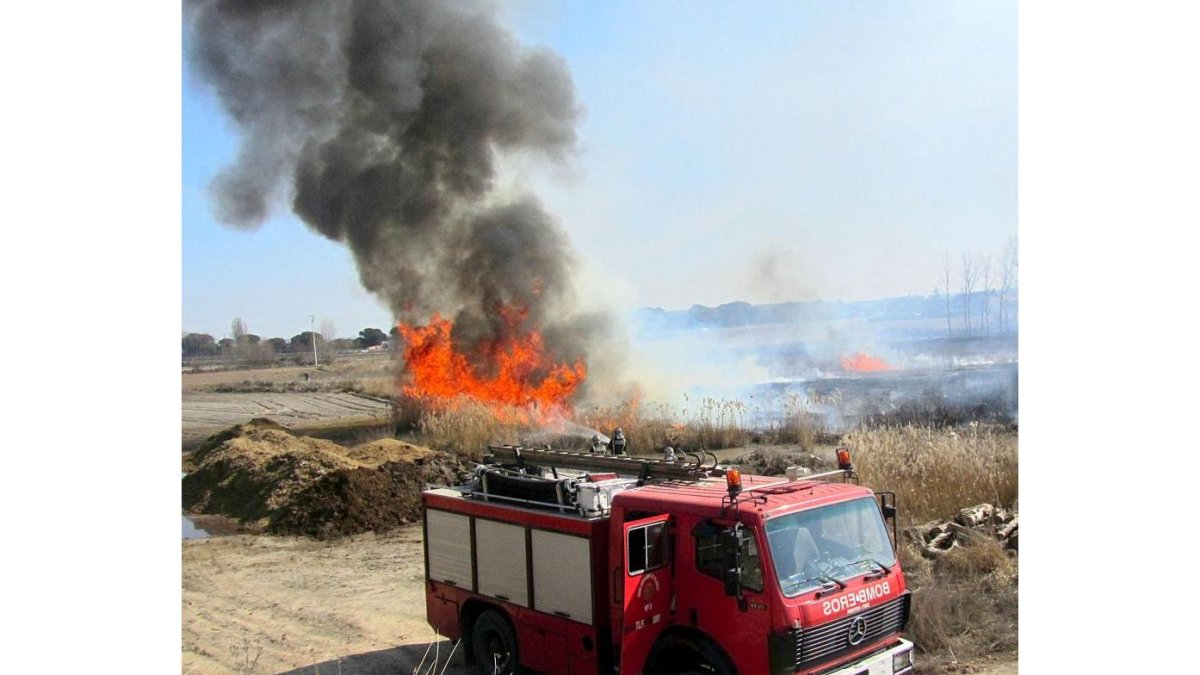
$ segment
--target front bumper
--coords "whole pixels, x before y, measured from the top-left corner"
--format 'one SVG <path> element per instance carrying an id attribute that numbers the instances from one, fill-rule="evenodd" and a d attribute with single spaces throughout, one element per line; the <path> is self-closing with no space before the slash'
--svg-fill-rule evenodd
<path id="1" fill-rule="evenodd" d="M 912 673 L 914 669 L 911 665 L 901 670 L 893 671 L 893 657 L 900 652 L 913 649 L 913 643 L 901 638 L 896 645 L 881 652 L 877 652 L 833 671 L 822 672 L 821 675 L 906 675 Z"/>

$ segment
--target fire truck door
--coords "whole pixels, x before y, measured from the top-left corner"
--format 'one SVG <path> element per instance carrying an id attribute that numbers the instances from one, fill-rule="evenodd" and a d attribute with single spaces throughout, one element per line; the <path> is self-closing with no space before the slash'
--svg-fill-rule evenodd
<path id="1" fill-rule="evenodd" d="M 671 623 L 674 600 L 672 550 L 668 514 L 624 523 L 624 604 L 622 620 L 620 675 L 640 675 L 649 650 L 662 630 Z"/>

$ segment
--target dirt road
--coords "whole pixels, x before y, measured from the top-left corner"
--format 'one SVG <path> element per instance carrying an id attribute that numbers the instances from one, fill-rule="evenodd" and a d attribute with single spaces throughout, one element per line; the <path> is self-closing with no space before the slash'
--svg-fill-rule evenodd
<path id="1" fill-rule="evenodd" d="M 436 638 L 424 618 L 423 567 L 420 527 L 408 527 L 386 536 L 365 535 L 328 544 L 296 538 L 233 536 L 183 542 L 183 634 L 182 673 L 339 673 L 344 674 L 413 673 L 424 655 L 428 668 L 437 649 L 443 665 L 452 644 Z M 446 673 L 463 673 L 460 653 Z"/>

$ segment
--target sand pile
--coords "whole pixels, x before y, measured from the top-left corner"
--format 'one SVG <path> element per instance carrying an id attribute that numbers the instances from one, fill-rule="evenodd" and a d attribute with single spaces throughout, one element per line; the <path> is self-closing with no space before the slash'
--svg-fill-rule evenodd
<path id="1" fill-rule="evenodd" d="M 371 442 L 349 449 L 327 440 L 295 436 L 282 426 L 262 419 L 230 428 L 208 439 L 190 458 L 194 470 L 183 479 L 183 506 L 189 513 L 221 515 L 236 518 L 253 529 L 265 526 L 269 532 L 328 538 L 372 530 L 383 531 L 420 518 L 420 492 L 429 484 L 453 485 L 466 481 L 471 469 L 456 457 L 392 439 Z"/>
<path id="2" fill-rule="evenodd" d="M 348 457 L 367 465 L 377 467 L 386 462 L 399 462 L 413 461 L 436 453 L 431 449 L 391 438 L 385 438 L 356 446 L 346 451 Z"/>

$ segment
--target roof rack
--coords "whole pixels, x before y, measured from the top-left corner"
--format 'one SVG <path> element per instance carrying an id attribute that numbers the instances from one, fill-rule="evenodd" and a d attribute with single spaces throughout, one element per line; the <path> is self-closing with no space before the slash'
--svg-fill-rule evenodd
<path id="1" fill-rule="evenodd" d="M 844 482 L 857 479 L 857 475 L 850 469 L 839 469 L 815 474 L 800 474 L 790 475 L 785 479 L 769 483 L 744 487 L 739 492 L 743 494 L 758 491 L 763 491 L 784 486 L 795 485 L 802 482 L 841 478 Z M 787 467 L 791 469 L 796 467 Z"/>
<path id="2" fill-rule="evenodd" d="M 644 457 L 618 456 L 519 446 L 487 446 L 492 462 L 520 466 L 527 464 L 535 466 L 569 468 L 588 471 L 611 472 L 647 479 L 657 478 L 698 480 L 703 478 L 724 476 L 725 468 L 718 465 L 714 454 L 711 466 L 706 466 L 704 456 L 697 454 L 694 461 L 688 461 L 688 456 L 674 462 Z"/>

